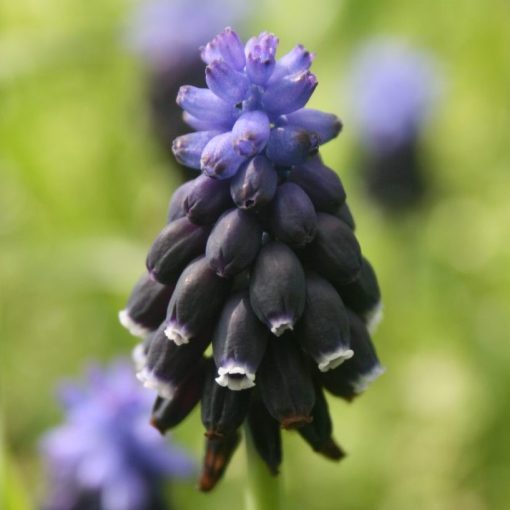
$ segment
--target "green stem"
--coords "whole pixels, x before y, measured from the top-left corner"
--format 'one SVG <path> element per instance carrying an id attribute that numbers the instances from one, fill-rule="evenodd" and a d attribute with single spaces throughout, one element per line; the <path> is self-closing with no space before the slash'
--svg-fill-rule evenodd
<path id="1" fill-rule="evenodd" d="M 249 428 L 245 426 L 246 461 L 247 463 L 247 482 L 245 496 L 246 510 L 281 510 L 281 499 L 279 477 L 271 475 L 268 468 L 264 463 L 256 451 Z"/>

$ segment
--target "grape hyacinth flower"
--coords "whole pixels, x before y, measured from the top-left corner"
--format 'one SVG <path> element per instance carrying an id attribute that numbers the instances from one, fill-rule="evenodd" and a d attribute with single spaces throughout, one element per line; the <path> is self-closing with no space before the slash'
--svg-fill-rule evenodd
<path id="1" fill-rule="evenodd" d="M 168 223 L 158 235 L 147 255 L 147 272 L 141 277 L 120 317 L 122 324 L 143 340 L 136 349 L 141 382 L 159 393 L 153 409 L 152 424 L 162 432 L 179 425 L 199 402 L 206 434 L 205 455 L 199 487 L 206 491 L 215 487 L 240 440 L 240 425 L 245 424 L 255 448 L 271 473 L 276 474 L 282 458 L 280 429 L 296 429 L 313 450 L 335 461 L 345 455 L 332 436 L 332 425 L 324 390 L 349 400 L 362 392 L 383 371 L 369 335 L 380 315 L 381 297 L 375 273 L 369 261 L 362 256 L 342 183 L 336 173 L 322 162 L 318 147 L 337 136 L 342 125 L 336 116 L 304 107 L 318 83 L 310 69 L 314 56 L 300 44 L 277 60 L 278 38 L 265 31 L 243 45 L 234 30 L 227 28 L 201 49 L 208 88 L 182 87 L 177 98 L 186 119 L 198 131 L 175 139 L 173 149 L 178 160 L 202 173 L 176 190 L 170 204 Z M 212 358 L 205 354 L 212 343 Z"/>
<path id="2" fill-rule="evenodd" d="M 188 477 L 194 472 L 192 460 L 179 449 L 167 443 L 146 422 L 154 396 L 141 389 L 128 362 L 120 361 L 103 370 L 96 367 L 89 370 L 86 383 L 82 386 L 67 382 L 61 389 L 61 400 L 66 413 L 65 423 L 47 433 L 41 442 L 42 453 L 48 470 L 49 493 L 43 509 L 48 510 L 164 510 L 169 508 L 164 498 L 163 485 L 167 478 Z"/>
<path id="3" fill-rule="evenodd" d="M 147 100 L 152 128 L 165 154 L 174 138 L 191 130 L 182 120 L 181 111 L 175 103 L 175 98 L 181 85 L 188 83 L 198 86 L 204 86 L 203 67 L 197 49 L 228 23 L 237 23 L 247 17 L 248 7 L 246 0 L 143 0 L 132 13 L 127 36 L 129 48 L 140 57 L 147 71 Z M 181 167 L 184 178 L 191 178 L 191 172 L 185 167 Z"/>
<path id="4" fill-rule="evenodd" d="M 387 40 L 375 40 L 365 45 L 357 54 L 350 74 L 352 78 L 353 114 L 357 119 L 362 157 L 362 168 L 369 193 L 387 210 L 397 210 L 415 205 L 423 196 L 427 188 L 427 181 L 419 151 L 419 145 L 425 125 L 439 92 L 438 76 L 431 57 L 398 42 Z"/>

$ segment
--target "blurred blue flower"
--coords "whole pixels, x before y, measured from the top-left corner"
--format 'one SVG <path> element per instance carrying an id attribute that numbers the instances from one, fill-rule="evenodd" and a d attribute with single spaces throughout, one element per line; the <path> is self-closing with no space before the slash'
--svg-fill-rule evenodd
<path id="1" fill-rule="evenodd" d="M 155 395 L 140 388 L 133 374 L 131 364 L 121 361 L 104 370 L 97 367 L 89 368 L 85 384 L 65 383 L 60 390 L 60 399 L 66 413 L 66 419 L 64 424 L 48 432 L 41 441 L 41 448 L 49 476 L 49 496 L 44 508 L 48 510 L 150 510 L 169 508 L 164 504 L 163 483 L 166 477 L 185 477 L 191 475 L 194 470 L 192 461 L 183 451 L 167 443 L 146 421 Z"/>
<path id="2" fill-rule="evenodd" d="M 437 70 L 432 58 L 428 55 L 391 39 L 375 39 L 364 45 L 356 54 L 350 74 L 352 78 L 352 102 L 353 114 L 357 121 L 362 142 L 373 150 L 387 152 L 416 138 L 440 91 L 440 83 Z"/>

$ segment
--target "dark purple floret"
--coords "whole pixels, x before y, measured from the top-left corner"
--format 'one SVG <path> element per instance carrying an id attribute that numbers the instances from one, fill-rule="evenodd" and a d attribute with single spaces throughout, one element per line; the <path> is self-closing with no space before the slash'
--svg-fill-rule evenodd
<path id="1" fill-rule="evenodd" d="M 230 186 L 232 199 L 239 208 L 256 210 L 263 206 L 267 205 L 273 198 L 276 191 L 278 180 L 278 176 L 272 163 L 264 156 L 259 155 L 247 162 L 249 163 L 244 164 L 233 178 Z"/>
<path id="2" fill-rule="evenodd" d="M 266 153 L 267 157 L 277 165 L 284 166 L 290 166 L 302 164 L 313 154 L 317 152 L 319 144 L 317 134 L 298 127 L 289 126 L 287 127 L 279 127 L 272 130 L 267 144 Z"/>
<path id="3" fill-rule="evenodd" d="M 147 257 L 146 265 L 151 276 L 159 282 L 165 284 L 175 283 L 180 274 L 189 262 L 204 252 L 208 236 L 210 231 L 210 227 L 196 225 L 187 218 L 180 218 L 168 224 L 160 233 L 151 247 Z"/>
<path id="4" fill-rule="evenodd" d="M 184 183 L 177 188 L 174 192 L 170 201 L 168 209 L 167 219 L 167 223 L 170 223 L 182 217 L 186 216 L 186 211 L 184 207 L 184 201 L 189 191 L 193 186 L 195 180 L 189 180 Z"/>
<path id="5" fill-rule="evenodd" d="M 189 220 L 196 224 L 213 224 L 223 212 L 233 205 L 230 195 L 230 187 L 228 182 L 211 178 L 205 175 L 201 175 L 195 179 L 184 200 L 184 208 Z"/>
<path id="6" fill-rule="evenodd" d="M 211 322 L 215 320 L 223 304 L 229 289 L 229 282 L 216 274 L 210 267 L 206 258 L 201 257 L 190 264 L 182 273 L 177 283 L 168 307 L 164 332 L 168 339 L 179 346 L 202 336 L 205 331 L 210 335 Z"/>
<path id="7" fill-rule="evenodd" d="M 354 231 L 355 229 L 355 222 L 351 211 L 349 207 L 345 201 L 344 203 L 339 209 L 337 212 L 337 216 L 347 225 Z"/>
<path id="8" fill-rule="evenodd" d="M 237 391 L 255 386 L 255 376 L 265 351 L 268 339 L 270 335 L 269 331 L 257 318 L 251 307 L 248 291 L 244 290 L 231 296 L 224 306 L 213 337 L 213 354 L 217 369 L 216 381 L 218 385 L 225 386 L 232 390 Z"/>
<path id="9" fill-rule="evenodd" d="M 218 220 L 209 237 L 206 249 L 206 257 L 210 265 L 218 275 L 227 278 L 233 276 L 247 268 L 253 262 L 259 251 L 262 239 L 262 228 L 256 217 L 245 211 L 236 208 L 227 212 Z"/>
<path id="10" fill-rule="evenodd" d="M 304 309 L 306 296 L 305 274 L 299 260 L 292 250 L 282 243 L 273 241 L 263 246 L 256 260 L 251 277 L 250 290 L 250 301 L 253 309 L 259 320 L 266 324 L 274 335 L 281 336 L 285 331 L 293 329 L 295 324 L 302 314 Z"/>
<path id="11" fill-rule="evenodd" d="M 315 110 L 304 108 L 283 116 L 278 121 L 278 126 L 292 126 L 303 129 L 309 132 L 314 132 L 317 136 L 321 145 L 337 137 L 342 128 L 342 124 L 336 115 Z"/>
<path id="12" fill-rule="evenodd" d="M 272 206 L 271 226 L 275 237 L 279 240 L 293 246 L 303 246 L 311 242 L 315 236 L 317 227 L 317 216 L 313 205 L 306 193 L 297 185 L 293 183 L 284 183 L 278 187 Z"/>

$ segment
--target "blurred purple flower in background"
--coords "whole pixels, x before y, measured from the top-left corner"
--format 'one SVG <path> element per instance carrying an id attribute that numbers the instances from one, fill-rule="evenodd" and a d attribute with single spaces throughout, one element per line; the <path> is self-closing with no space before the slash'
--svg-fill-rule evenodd
<path id="1" fill-rule="evenodd" d="M 147 415 L 150 411 L 154 395 L 139 387 L 128 362 L 120 361 L 103 370 L 98 367 L 89 368 L 85 384 L 64 383 L 60 390 L 60 399 L 66 413 L 65 423 L 47 433 L 41 441 L 41 448 L 48 474 L 48 494 L 44 510 L 161 510 L 169 508 L 163 497 L 163 483 L 167 477 L 188 477 L 194 472 L 192 460 L 181 450 L 169 444 L 147 423 Z"/>
<path id="2" fill-rule="evenodd" d="M 383 205 L 390 209 L 414 204 L 427 189 L 418 152 L 418 145 L 426 123 L 440 92 L 440 81 L 434 61 L 430 56 L 400 42 L 389 39 L 376 39 L 364 45 L 357 53 L 351 70 L 352 82 L 352 113 L 358 125 L 360 147 L 364 154 L 363 168 L 370 193 Z"/>
<path id="3" fill-rule="evenodd" d="M 179 88 L 183 83 L 204 86 L 203 66 L 199 56 L 198 48 L 203 45 L 215 34 L 227 25 L 241 22 L 246 19 L 249 11 L 247 2 L 243 0 L 148 0 L 140 3 L 132 14 L 129 24 L 127 37 L 129 49 L 140 57 L 146 68 L 148 75 L 147 98 L 149 104 L 152 127 L 165 153 L 170 154 L 170 144 L 175 137 L 189 131 L 182 119 L 182 112 L 175 102 Z M 189 177 L 191 173 L 182 167 L 183 175 Z"/>

